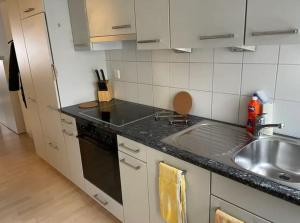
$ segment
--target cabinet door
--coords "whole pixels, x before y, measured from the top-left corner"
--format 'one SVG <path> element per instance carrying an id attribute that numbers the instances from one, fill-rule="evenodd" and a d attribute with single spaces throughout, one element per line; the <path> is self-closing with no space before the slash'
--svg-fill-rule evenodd
<path id="1" fill-rule="evenodd" d="M 106 36 L 126 34 L 130 34 L 135 33 L 135 21 L 134 4 L 134 0 L 86 0 L 86 4 L 89 23 L 90 33 L 91 37 L 101 37 Z"/>
<path id="2" fill-rule="evenodd" d="M 138 49 L 166 49 L 170 48 L 170 37 L 169 4 L 169 0 L 151 0 L 153 1 L 145 0 L 136 0 L 135 3 L 136 21 L 137 37 Z"/>
<path id="3" fill-rule="evenodd" d="M 19 1 L 20 9 L 19 8 L 22 19 L 23 18 L 24 18 L 34 15 L 43 11 L 44 11 L 44 9 L 43 0 L 17 0 Z"/>
<path id="4" fill-rule="evenodd" d="M 64 138 L 65 138 L 68 161 L 70 172 L 70 178 L 72 182 L 83 190 L 84 190 L 84 181 L 82 165 L 81 158 L 79 142 L 74 133 L 68 130 L 64 129 L 63 128 Z"/>
<path id="5" fill-rule="evenodd" d="M 189 223 L 208 223 L 209 221 L 210 188 L 210 172 L 188 163 L 175 158 L 163 153 L 153 150 L 149 150 L 147 156 L 148 179 L 150 212 L 150 222 L 153 223 L 164 223 L 164 222 L 160 215 L 159 193 L 159 189 L 158 185 L 159 181 L 159 163 L 163 161 L 168 164 L 180 169 L 186 171 L 187 199 L 187 218 Z"/>
<path id="6" fill-rule="evenodd" d="M 300 37 L 299 33 L 300 25 L 300 16 L 299 11 L 300 5 L 300 1 L 296 0 L 248 0 L 247 14 L 246 23 L 246 45 L 271 44 L 287 44 L 300 43 Z"/>
<path id="7" fill-rule="evenodd" d="M 39 156 L 44 159 L 47 160 L 46 147 L 46 142 L 45 144 L 42 128 L 39 113 L 37 102 L 32 99 L 28 100 L 27 101 L 28 111 L 30 124 L 31 130 L 32 135 L 36 151 Z"/>
<path id="8" fill-rule="evenodd" d="M 58 107 L 58 102 L 56 84 L 51 52 L 46 23 L 45 17 L 43 13 L 27 18 L 22 21 L 22 25 L 23 29 L 26 47 L 32 76 L 33 82 L 37 97 L 38 104 L 44 106 L 49 106 Z"/>
<path id="9" fill-rule="evenodd" d="M 178 0 L 170 0 L 171 26 L 171 44 L 172 48 L 191 48 L 214 47 L 223 47 L 239 45 L 243 45 L 244 37 L 244 28 L 245 18 L 246 0 L 184 0 L 186 1 Z"/>
<path id="10" fill-rule="evenodd" d="M 36 99 L 35 92 L 32 80 L 31 73 L 28 60 L 26 49 L 21 22 L 20 17 L 18 0 L 9 0 L 11 1 L 7 1 L 9 19 L 11 31 L 13 37 L 16 53 L 17 58 L 23 85 L 26 97 L 29 98 Z"/>
<path id="11" fill-rule="evenodd" d="M 147 168 L 146 164 L 124 153 L 120 152 L 119 153 L 120 173 L 121 177 L 122 193 L 123 200 L 124 220 L 125 223 L 149 223 L 149 212 L 148 191 Z"/>

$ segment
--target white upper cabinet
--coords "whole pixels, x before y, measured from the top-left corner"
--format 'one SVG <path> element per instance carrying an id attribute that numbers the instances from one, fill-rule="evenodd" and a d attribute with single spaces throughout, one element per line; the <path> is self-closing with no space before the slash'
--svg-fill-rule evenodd
<path id="1" fill-rule="evenodd" d="M 102 37 L 120 35 L 135 34 L 136 30 L 135 23 L 134 0 L 86 0 L 86 4 L 89 23 L 90 37 Z"/>
<path id="2" fill-rule="evenodd" d="M 44 9 L 43 0 L 17 0 L 19 1 L 20 11 L 21 17 L 24 18 L 31 16 L 44 11 Z"/>
<path id="3" fill-rule="evenodd" d="M 246 0 L 174 0 L 170 0 L 171 26 L 171 48 L 193 48 L 216 47 L 222 47 L 243 45 L 244 39 L 244 26 L 245 20 Z"/>
<path id="4" fill-rule="evenodd" d="M 136 17 L 137 39 L 137 43 L 138 49 L 166 49 L 170 48 L 170 31 L 169 24 L 170 26 L 169 5 L 169 0 L 136 0 L 135 3 Z"/>
<path id="5" fill-rule="evenodd" d="M 299 11 L 300 7 L 300 1 L 298 0 L 248 0 L 246 30 L 246 45 L 255 45 L 278 44 L 291 44 L 300 42 L 300 35 L 298 32 L 300 28 L 300 15 Z"/>

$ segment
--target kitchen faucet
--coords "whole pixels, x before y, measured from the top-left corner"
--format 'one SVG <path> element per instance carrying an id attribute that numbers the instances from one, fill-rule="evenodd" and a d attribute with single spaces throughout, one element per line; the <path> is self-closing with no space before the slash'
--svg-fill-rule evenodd
<path id="1" fill-rule="evenodd" d="M 253 137 L 255 138 L 259 138 L 263 136 L 262 131 L 265 128 L 277 128 L 281 129 L 285 126 L 284 125 L 283 123 L 273 124 L 265 124 L 265 114 L 263 114 L 258 116 L 257 116 L 254 130 Z"/>

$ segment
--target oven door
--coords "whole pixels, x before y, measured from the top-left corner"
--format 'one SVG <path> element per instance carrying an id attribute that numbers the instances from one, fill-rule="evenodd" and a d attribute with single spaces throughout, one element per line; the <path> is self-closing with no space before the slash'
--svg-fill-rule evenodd
<path id="1" fill-rule="evenodd" d="M 80 145 L 81 156 L 84 176 L 87 180 L 96 186 L 101 190 L 110 196 L 121 204 L 122 204 L 122 199 L 120 178 L 119 163 L 118 156 L 118 152 L 117 148 L 111 148 L 104 144 L 98 142 L 92 138 L 88 136 L 84 135 L 79 135 L 78 137 Z"/>

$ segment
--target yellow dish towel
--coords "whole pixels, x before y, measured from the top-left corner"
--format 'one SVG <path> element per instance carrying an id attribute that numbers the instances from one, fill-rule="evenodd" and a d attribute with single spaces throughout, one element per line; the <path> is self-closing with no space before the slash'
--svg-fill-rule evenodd
<path id="1" fill-rule="evenodd" d="M 233 217 L 226 213 L 218 209 L 215 214 L 215 223 L 245 223 L 245 222 Z"/>
<path id="2" fill-rule="evenodd" d="M 160 210 L 162 218 L 164 219 L 166 223 L 187 223 L 186 212 L 186 186 L 185 177 L 182 170 L 177 169 L 164 163 L 160 163 L 159 168 L 159 188 L 160 206 Z"/>

